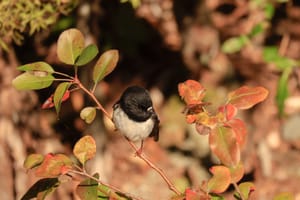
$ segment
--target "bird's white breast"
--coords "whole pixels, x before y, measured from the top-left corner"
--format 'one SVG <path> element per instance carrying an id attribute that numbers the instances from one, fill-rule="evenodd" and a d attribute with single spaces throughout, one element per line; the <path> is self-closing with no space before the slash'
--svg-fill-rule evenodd
<path id="1" fill-rule="evenodd" d="M 154 126 L 154 122 L 152 118 L 149 118 L 148 120 L 141 122 L 137 122 L 130 119 L 128 117 L 124 111 L 118 106 L 114 109 L 113 116 L 113 120 L 117 129 L 129 139 L 132 141 L 139 141 L 144 139 L 150 135 Z"/>

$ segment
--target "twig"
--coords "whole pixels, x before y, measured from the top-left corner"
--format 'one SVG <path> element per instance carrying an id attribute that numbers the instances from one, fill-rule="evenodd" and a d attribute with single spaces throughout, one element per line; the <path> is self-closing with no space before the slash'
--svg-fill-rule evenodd
<path id="1" fill-rule="evenodd" d="M 232 183 L 236 191 L 239 193 L 241 200 L 245 200 L 245 199 L 242 194 L 236 182 L 234 182 Z"/>
<path id="2" fill-rule="evenodd" d="M 140 152 L 138 148 L 133 142 L 126 138 L 128 142 L 135 151 L 138 158 L 142 159 L 145 162 L 153 169 L 158 173 L 160 174 L 160 175 L 164 180 L 167 184 L 170 190 L 171 190 L 177 194 L 178 195 L 182 194 L 181 193 L 174 185 L 169 179 L 163 171 L 163 170 L 158 167 L 151 161 L 146 157 L 144 153 Z"/>
<path id="3" fill-rule="evenodd" d="M 100 179 L 98 179 L 87 173 L 80 168 L 77 168 L 81 171 L 71 170 L 68 172 L 76 174 L 83 176 L 84 176 L 93 180 L 99 183 L 100 184 L 112 189 L 113 190 L 121 194 L 123 194 L 127 196 L 128 197 L 129 197 L 134 200 L 142 200 L 138 197 L 136 197 L 131 194 L 124 192 L 120 189 L 114 186 L 107 183 L 102 182 Z M 104 191 L 100 190 L 102 191 L 100 192 L 107 193 L 107 191 Z"/>

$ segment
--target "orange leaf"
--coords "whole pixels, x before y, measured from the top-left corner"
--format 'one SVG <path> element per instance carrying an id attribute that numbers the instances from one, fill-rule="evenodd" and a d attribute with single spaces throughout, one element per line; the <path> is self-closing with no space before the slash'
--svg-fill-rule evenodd
<path id="1" fill-rule="evenodd" d="M 236 140 L 240 147 L 241 148 L 243 147 L 246 141 L 247 129 L 245 124 L 242 120 L 238 119 L 233 119 L 225 123 L 225 125 L 232 128 L 236 135 Z"/>
<path id="2" fill-rule="evenodd" d="M 228 94 L 228 102 L 239 109 L 246 109 L 250 108 L 256 104 L 265 100 L 268 95 L 268 90 L 262 87 L 252 87 L 245 86 L 238 88 L 239 89 L 233 91 Z"/>
<path id="3" fill-rule="evenodd" d="M 73 164 L 71 160 L 66 155 L 62 154 L 47 154 L 44 159 L 41 165 L 39 166 L 38 167 L 36 171 L 36 176 L 40 177 L 51 178 L 57 177 L 60 175 L 65 174 L 71 169 L 72 169 Z"/>
<path id="4" fill-rule="evenodd" d="M 213 128 L 210 135 L 209 136 L 209 141 L 210 147 L 212 151 L 224 165 L 229 166 L 234 166 L 238 164 L 240 160 L 240 149 L 236 139 L 236 135 L 233 129 L 227 127 L 219 126 L 220 127 Z"/>
<path id="5" fill-rule="evenodd" d="M 219 111 L 223 113 L 224 113 L 225 117 L 226 115 L 226 120 L 228 121 L 232 119 L 235 115 L 236 117 L 237 112 L 237 108 L 231 104 L 226 104 L 226 105 L 219 107 Z"/>
<path id="6" fill-rule="evenodd" d="M 230 168 L 231 178 L 231 183 L 236 183 L 241 180 L 241 179 L 244 175 L 244 167 L 242 163 L 240 162 L 238 165 L 230 167 L 229 170 Z"/>
<path id="7" fill-rule="evenodd" d="M 214 175 L 213 176 L 208 182 L 208 191 L 211 193 L 221 193 L 225 191 L 229 186 L 231 182 L 230 170 L 227 167 L 223 166 L 212 166 L 214 167 L 210 168 L 210 172 Z"/>
<path id="8" fill-rule="evenodd" d="M 178 87 L 179 95 L 183 98 L 187 105 L 196 104 L 194 105 L 201 104 L 202 104 L 202 99 L 204 98 L 205 94 L 205 90 L 203 86 L 198 82 L 193 80 L 188 80 L 184 82 L 179 84 L 178 83 Z"/>

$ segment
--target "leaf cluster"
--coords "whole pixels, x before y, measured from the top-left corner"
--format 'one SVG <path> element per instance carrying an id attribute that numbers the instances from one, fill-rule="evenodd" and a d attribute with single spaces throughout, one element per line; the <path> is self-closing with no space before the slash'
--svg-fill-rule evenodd
<path id="1" fill-rule="evenodd" d="M 77 0 L 64 1 L 52 0 L 43 1 L 39 0 L 19 0 L 15 1 L 7 0 L 0 0 L 0 47 L 8 51 L 7 41 L 13 40 L 16 44 L 20 45 L 22 42 L 24 37 L 24 33 L 31 35 L 41 30 L 42 29 L 46 29 L 50 25 L 54 24 L 58 18 L 59 14 L 68 14 L 77 4 Z"/>

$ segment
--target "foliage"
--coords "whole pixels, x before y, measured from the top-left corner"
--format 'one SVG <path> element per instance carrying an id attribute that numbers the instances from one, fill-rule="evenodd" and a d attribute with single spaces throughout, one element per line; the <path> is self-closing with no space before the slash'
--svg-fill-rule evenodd
<path id="1" fill-rule="evenodd" d="M 141 153 L 136 154 L 162 177 L 172 191 L 176 194 L 175 199 L 225 199 L 220 195 L 227 190 L 230 184 L 233 184 L 236 190 L 235 199 L 247 200 L 254 189 L 253 183 L 238 183 L 244 175 L 244 169 L 240 157 L 240 152 L 244 145 L 247 132 L 244 122 L 236 117 L 238 111 L 248 109 L 267 98 L 268 92 L 265 88 L 243 86 L 229 93 L 223 105 L 213 112 L 208 112 L 210 103 L 204 101 L 205 89 L 198 81 L 188 80 L 178 85 L 179 94 L 186 103 L 186 122 L 195 125 L 196 129 L 200 134 L 209 134 L 209 142 L 210 148 L 220 161 L 219 165 L 211 166 L 210 171 L 213 176 L 196 189 L 187 188 L 182 195 L 162 170 L 157 167 Z M 17 69 L 25 72 L 13 80 L 14 87 L 20 90 L 42 89 L 48 87 L 55 81 L 60 81 L 55 91 L 44 104 L 43 108 L 55 107 L 57 113 L 60 112 L 62 102 L 67 100 L 74 89 L 80 89 L 87 93 L 97 105 L 93 106 L 88 106 L 81 111 L 80 117 L 88 123 L 92 123 L 96 114 L 96 110 L 100 110 L 110 119 L 109 115 L 95 96 L 94 92 L 99 82 L 106 76 L 113 71 L 117 64 L 119 57 L 117 50 L 108 50 L 101 55 L 94 66 L 93 73 L 94 87 L 89 91 L 77 77 L 77 71 L 95 58 L 98 53 L 98 48 L 94 44 L 84 47 L 84 37 L 78 29 L 68 29 L 59 36 L 57 47 L 57 53 L 59 60 L 74 69 L 74 77 L 54 70 L 50 65 L 44 62 L 35 62 L 21 66 Z M 43 199 L 60 185 L 62 177 L 67 176 L 81 175 L 83 178 L 77 187 L 76 191 L 81 199 L 136 199 L 135 197 L 101 181 L 98 174 L 90 175 L 86 170 L 86 162 L 92 159 L 96 153 L 96 144 L 92 136 L 84 136 L 75 145 L 73 149 L 73 157 L 62 154 L 54 154 L 50 153 L 46 155 L 34 154 L 29 155 L 23 165 L 28 170 L 35 170 L 35 175 L 41 178 L 28 191 L 21 199 L 25 200 L 34 197 Z M 136 146 L 129 141 L 130 145 L 136 150 Z"/>
<path id="2" fill-rule="evenodd" d="M 48 0 L 44 1 L 38 0 L 19 0 L 15 1 L 7 0 L 2 0 L 0 3 L 0 48 L 8 50 L 7 42 L 13 40 L 16 44 L 20 45 L 24 38 L 24 33 L 28 33 L 31 35 L 41 30 L 41 29 L 45 29 L 49 26 L 55 23 L 60 13 L 61 14 L 67 14 L 77 5 L 77 0 L 69 0 L 65 1 L 59 0 Z"/>

